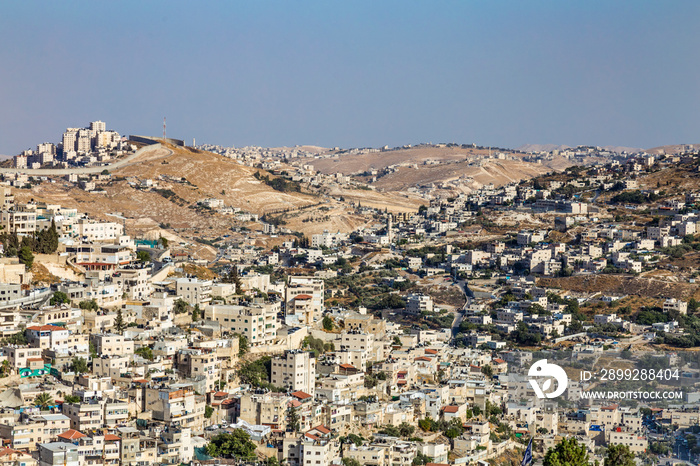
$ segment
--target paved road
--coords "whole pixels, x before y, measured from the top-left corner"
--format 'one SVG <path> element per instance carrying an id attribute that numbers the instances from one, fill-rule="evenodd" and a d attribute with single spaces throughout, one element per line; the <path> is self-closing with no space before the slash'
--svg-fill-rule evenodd
<path id="1" fill-rule="evenodd" d="M 73 174 L 96 174 L 100 173 L 104 170 L 113 170 L 132 163 L 134 159 L 145 153 L 161 149 L 162 150 L 167 150 L 171 156 L 173 152 L 171 149 L 164 148 L 159 144 L 154 144 L 142 148 L 120 160 L 111 164 L 102 166 L 74 168 L 56 169 L 28 169 L 6 168 L 0 168 L 0 173 L 7 174 L 18 173 L 36 176 L 57 176 Z"/>
<path id="2" fill-rule="evenodd" d="M 467 284 L 465 280 L 460 280 L 456 282 L 456 283 L 461 289 L 465 296 L 465 304 L 461 310 L 455 310 L 455 317 L 452 324 L 451 329 L 453 338 L 459 333 L 459 327 L 465 316 L 465 311 L 471 300 L 467 294 L 466 289 Z"/>

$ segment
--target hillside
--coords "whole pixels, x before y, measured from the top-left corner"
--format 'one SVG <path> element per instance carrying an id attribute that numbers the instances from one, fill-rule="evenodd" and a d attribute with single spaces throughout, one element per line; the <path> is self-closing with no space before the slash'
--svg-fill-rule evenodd
<path id="1" fill-rule="evenodd" d="M 666 145 L 653 148 L 649 149 L 646 149 L 646 152 L 652 154 L 680 154 L 685 152 L 688 150 L 695 150 L 700 149 L 700 144 L 675 144 L 673 145 Z"/>
<path id="2" fill-rule="evenodd" d="M 531 178 L 547 172 L 562 170 L 572 164 L 568 159 L 557 157 L 542 164 L 525 162 L 521 153 L 507 151 L 505 160 L 496 158 L 501 151 L 497 149 L 477 148 L 457 146 L 438 146 L 426 145 L 402 149 L 358 154 L 352 153 L 340 153 L 310 162 L 316 169 L 325 174 L 342 173 L 348 175 L 360 176 L 362 182 L 369 183 L 383 192 L 405 192 L 408 188 L 421 185 L 446 183 L 459 180 L 468 190 L 492 183 L 498 186 L 514 181 Z M 375 182 L 368 173 L 373 170 L 380 172 Z M 388 168 L 392 173 L 380 173 Z"/>
<path id="3" fill-rule="evenodd" d="M 483 157 L 489 154 L 489 149 L 464 148 L 460 147 L 417 146 L 412 148 L 366 153 L 362 154 L 343 153 L 309 162 L 319 171 L 325 174 L 342 173 L 347 175 L 356 174 L 375 169 L 380 170 L 389 166 L 403 163 L 410 164 L 416 163 L 421 164 L 427 160 L 433 160 L 443 162 L 462 161 L 471 156 Z"/>
<path id="4" fill-rule="evenodd" d="M 105 192 L 87 192 L 69 183 L 41 183 L 30 190 L 16 189 L 16 196 L 19 201 L 38 200 L 76 208 L 98 218 L 106 218 L 105 213 L 118 212 L 127 218 L 127 228 L 134 233 L 146 232 L 160 224 L 168 224 L 178 230 L 206 231 L 214 235 L 227 231 L 233 222 L 233 218 L 199 208 L 195 209 L 197 202 L 210 197 L 222 199 L 224 204 L 257 214 L 287 209 L 293 210 L 322 202 L 317 196 L 298 193 L 284 193 L 277 191 L 252 176 L 259 170 L 238 164 L 232 160 L 215 154 L 183 148 L 169 147 L 169 151 L 159 150 L 147 152 L 129 165 L 118 168 L 112 172 L 112 180 L 100 186 Z M 156 184 L 153 189 L 140 189 L 141 182 L 150 179 Z"/>

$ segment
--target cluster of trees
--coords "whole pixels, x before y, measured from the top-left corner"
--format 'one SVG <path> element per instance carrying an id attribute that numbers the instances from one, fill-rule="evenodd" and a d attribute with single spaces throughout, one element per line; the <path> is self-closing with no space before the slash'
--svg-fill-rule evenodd
<path id="1" fill-rule="evenodd" d="M 241 383 L 248 384 L 254 387 L 268 389 L 272 391 L 278 391 L 283 392 L 287 390 L 272 385 L 269 381 L 271 373 L 271 356 L 264 356 L 256 360 L 241 363 L 238 371 L 238 375 Z"/>
<path id="2" fill-rule="evenodd" d="M 334 343 L 330 342 L 324 342 L 322 339 L 314 337 L 310 335 L 305 337 L 302 343 L 302 348 L 310 350 L 314 353 L 314 357 L 318 358 L 319 355 L 324 353 L 328 351 L 335 351 Z"/>
<path id="3" fill-rule="evenodd" d="M 382 296 L 378 299 L 369 298 L 365 303 L 368 309 L 374 310 L 389 309 L 401 309 L 406 307 L 406 300 L 398 294 L 393 293 L 389 293 Z"/>
<path id="4" fill-rule="evenodd" d="M 94 311 L 98 311 L 99 307 L 96 300 L 92 299 L 93 300 L 84 300 L 79 302 L 79 308 L 85 310 Z"/>
<path id="5" fill-rule="evenodd" d="M 366 373 L 365 376 L 364 386 L 367 388 L 373 388 L 377 386 L 380 381 L 385 381 L 388 377 L 386 373 L 382 371 L 375 374 L 373 373 Z"/>
<path id="6" fill-rule="evenodd" d="M 403 421 L 398 427 L 393 425 L 388 425 L 379 430 L 378 433 L 388 435 L 394 437 L 405 437 L 407 438 L 413 435 L 415 431 L 415 427 Z"/>
<path id="7" fill-rule="evenodd" d="M 460 418 L 455 418 L 450 421 L 440 420 L 436 421 L 427 416 L 426 418 L 419 420 L 418 425 L 424 432 L 440 432 L 448 438 L 453 439 L 462 435 L 463 431 L 463 424 Z"/>
<path id="8" fill-rule="evenodd" d="M 523 322 L 518 322 L 516 329 L 512 334 L 512 337 L 514 341 L 522 345 L 531 346 L 535 346 L 539 344 L 542 340 L 542 336 L 538 333 L 530 330 L 527 324 Z"/>
<path id="9" fill-rule="evenodd" d="M 575 437 L 564 439 L 554 447 L 550 448 L 544 456 L 543 466 L 590 466 L 590 458 L 585 445 L 579 443 Z M 608 446 L 604 460 L 603 466 L 635 466 L 634 454 L 630 451 L 628 446 L 619 444 Z"/>
<path id="10" fill-rule="evenodd" d="M 635 191 L 626 191 L 616 195 L 611 199 L 611 203 L 638 204 L 642 204 L 657 201 L 661 196 L 654 193 L 643 194 L 641 191 L 637 190 Z"/>
<path id="11" fill-rule="evenodd" d="M 210 442 L 206 445 L 206 450 L 207 454 L 213 457 L 236 458 L 242 459 L 246 458 L 255 458 L 255 454 L 256 446 L 254 442 L 250 440 L 250 435 L 241 429 L 235 429 L 230 433 L 224 433 L 218 434 L 212 438 Z"/>
<path id="12" fill-rule="evenodd" d="M 300 192 L 302 191 L 300 183 L 280 177 L 274 178 L 270 178 L 269 175 L 263 175 L 259 172 L 256 172 L 254 175 L 256 179 L 261 181 L 271 187 L 275 190 L 282 192 Z"/>
<path id="13" fill-rule="evenodd" d="M 700 318 L 696 315 L 679 315 L 676 319 L 678 320 L 679 324 L 684 330 L 684 334 L 680 335 L 670 334 L 660 334 L 657 340 L 658 341 L 675 347 L 688 348 L 700 346 Z"/>
<path id="14" fill-rule="evenodd" d="M 43 254 L 51 254 L 57 251 L 59 236 L 54 221 L 48 229 L 36 232 L 31 236 L 23 236 L 21 241 L 15 232 L 5 232 L 0 235 L 0 242 L 2 242 L 4 247 L 5 255 L 9 257 L 17 256 L 22 249 L 26 248 L 31 252 Z"/>
<path id="15" fill-rule="evenodd" d="M 53 295 L 50 300 L 50 305 L 58 305 L 71 302 L 70 301 L 70 300 L 67 295 L 67 294 L 63 292 L 58 291 L 53 294 Z"/>

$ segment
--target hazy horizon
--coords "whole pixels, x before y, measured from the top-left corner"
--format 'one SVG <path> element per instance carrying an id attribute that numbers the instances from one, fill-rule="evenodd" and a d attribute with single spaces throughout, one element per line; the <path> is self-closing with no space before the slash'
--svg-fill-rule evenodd
<path id="1" fill-rule="evenodd" d="M 379 147 L 434 142 L 517 148 L 525 144 L 588 145 L 649 148 L 667 144 L 698 143 L 700 91 L 695 80 L 700 66 L 692 57 L 700 42 L 694 21 L 700 12 L 698 2 L 680 1 L 670 4 L 645 1 L 633 2 L 440 2 L 409 4 L 401 2 L 356 2 L 348 5 L 323 2 L 241 2 L 197 3 L 181 2 L 57 3 L 28 1 L 5 5 L 0 20 L 0 40 L 9 45 L 0 49 L 0 154 L 13 155 L 44 141 L 57 143 L 66 127 L 83 126 L 98 119 L 123 134 L 161 135 L 163 116 L 168 118 L 168 137 L 222 145 Z"/>

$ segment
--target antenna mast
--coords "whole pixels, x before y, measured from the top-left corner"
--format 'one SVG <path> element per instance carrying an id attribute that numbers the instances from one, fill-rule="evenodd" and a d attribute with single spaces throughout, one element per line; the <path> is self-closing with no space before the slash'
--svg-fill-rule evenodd
<path id="1" fill-rule="evenodd" d="M 165 142 L 166 138 L 166 119 L 164 116 L 163 123 L 163 142 Z"/>

